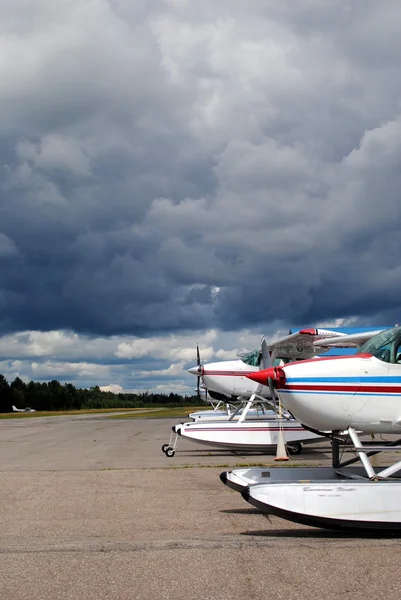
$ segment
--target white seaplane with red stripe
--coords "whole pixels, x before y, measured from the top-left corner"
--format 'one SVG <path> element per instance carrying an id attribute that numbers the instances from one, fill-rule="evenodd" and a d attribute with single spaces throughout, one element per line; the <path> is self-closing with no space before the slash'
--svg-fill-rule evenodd
<path id="1" fill-rule="evenodd" d="M 202 393 L 206 392 L 209 402 L 213 407 L 214 411 L 200 411 L 188 415 L 194 420 L 215 420 L 236 420 L 242 415 L 242 420 L 252 418 L 259 418 L 261 412 L 257 406 L 258 401 L 263 403 L 266 399 L 271 400 L 271 392 L 268 386 L 258 384 L 250 380 L 247 375 L 254 372 L 255 368 L 264 369 L 275 364 L 280 364 L 291 361 L 308 359 L 326 353 L 330 349 L 323 346 L 324 340 L 336 338 L 342 339 L 346 334 L 337 331 L 320 328 L 305 328 L 293 333 L 290 331 L 288 335 L 268 344 L 262 335 L 260 349 L 238 355 L 240 359 L 210 363 L 202 365 L 200 360 L 199 349 L 197 348 L 198 364 L 188 372 L 198 377 L 198 396 L 202 398 Z M 250 398 L 251 404 L 247 405 Z"/>
<path id="2" fill-rule="evenodd" d="M 202 380 L 204 386 L 212 397 L 219 399 L 227 398 L 231 401 L 250 397 L 254 394 L 262 398 L 271 398 L 271 393 L 268 386 L 256 383 L 247 378 L 248 374 L 255 372 L 255 368 L 264 369 L 276 363 L 308 359 L 326 352 L 330 349 L 318 344 L 327 339 L 344 337 L 345 334 L 327 329 L 306 328 L 288 335 L 268 344 L 262 335 L 260 349 L 239 355 L 238 359 L 234 360 L 209 363 L 203 365 L 199 363 L 187 371 Z"/>
<path id="3" fill-rule="evenodd" d="M 188 371 L 202 380 L 210 395 L 214 393 L 240 403 L 237 410 L 227 415 L 225 423 L 220 413 L 216 413 L 215 418 L 211 410 L 209 416 L 202 414 L 201 419 L 197 419 L 197 412 L 190 415 L 196 422 L 181 423 L 173 426 L 169 443 L 161 446 L 167 457 L 174 457 L 179 436 L 209 446 L 230 448 L 230 450 L 263 451 L 277 447 L 280 436 L 287 445 L 287 449 L 294 454 L 301 453 L 303 442 L 315 442 L 321 439 L 319 435 L 306 429 L 288 414 L 278 417 L 275 411 L 268 411 L 265 407 L 267 400 L 271 402 L 271 391 L 267 385 L 255 383 L 245 376 L 255 371 L 255 367 L 265 368 L 273 363 L 312 357 L 328 350 L 313 344 L 329 338 L 345 336 L 343 334 L 325 329 L 304 329 L 268 344 L 262 336 L 260 349 L 240 356 L 241 360 L 227 361 L 203 365 L 199 364 Z M 262 411 L 258 410 L 257 406 L 262 406 Z"/>
<path id="4" fill-rule="evenodd" d="M 332 438 L 332 467 L 319 473 L 312 468 L 299 473 L 294 469 L 286 469 L 286 474 L 273 474 L 268 483 L 256 483 L 246 488 L 243 494 L 248 501 L 268 513 L 305 524 L 332 528 L 401 529 L 401 479 L 396 477 L 401 472 L 401 460 L 387 467 L 374 468 L 369 457 L 380 452 L 401 451 L 401 326 L 380 332 L 364 343 L 356 355 L 345 357 L 325 358 L 273 367 L 248 375 L 252 380 L 261 385 L 269 385 L 278 396 L 285 408 L 300 422 L 312 431 Z M 360 434 L 396 434 L 398 439 L 380 444 L 368 444 L 360 439 Z M 359 345 L 368 335 L 348 336 L 342 340 L 326 340 L 327 347 L 338 345 Z M 340 463 L 340 443 L 344 434 L 357 457 Z M 363 466 L 356 469 L 348 467 L 359 460 Z"/>

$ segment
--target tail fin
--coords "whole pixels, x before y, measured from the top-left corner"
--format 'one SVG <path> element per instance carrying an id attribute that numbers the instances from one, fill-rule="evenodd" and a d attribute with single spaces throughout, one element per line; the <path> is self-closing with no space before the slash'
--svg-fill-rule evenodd
<path id="1" fill-rule="evenodd" d="M 17 409 L 13 404 L 12 408 L 13 412 L 21 412 L 21 409 Z"/>

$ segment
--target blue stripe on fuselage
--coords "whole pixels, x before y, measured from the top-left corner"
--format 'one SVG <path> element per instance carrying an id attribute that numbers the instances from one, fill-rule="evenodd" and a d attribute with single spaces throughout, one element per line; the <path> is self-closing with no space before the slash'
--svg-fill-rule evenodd
<path id="1" fill-rule="evenodd" d="M 356 377 L 286 377 L 286 384 L 301 383 L 358 383 L 362 384 L 367 383 L 401 383 L 401 376 L 374 376 L 376 377 L 368 376 L 367 377 L 361 376 Z"/>

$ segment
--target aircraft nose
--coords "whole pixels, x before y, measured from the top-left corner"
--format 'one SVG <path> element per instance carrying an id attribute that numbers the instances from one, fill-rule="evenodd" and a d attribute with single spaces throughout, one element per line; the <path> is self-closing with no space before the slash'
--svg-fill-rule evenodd
<path id="1" fill-rule="evenodd" d="M 256 382 L 264 385 L 268 385 L 268 379 L 272 379 L 275 383 L 275 387 L 282 387 L 285 383 L 285 379 L 286 379 L 284 370 L 280 367 L 271 367 L 264 370 L 253 372 L 245 375 L 246 377 Z"/>
<path id="2" fill-rule="evenodd" d="M 189 373 L 196 376 L 201 376 L 202 374 L 202 367 L 199 365 L 193 367 L 189 369 L 188 368 L 188 373 Z"/>

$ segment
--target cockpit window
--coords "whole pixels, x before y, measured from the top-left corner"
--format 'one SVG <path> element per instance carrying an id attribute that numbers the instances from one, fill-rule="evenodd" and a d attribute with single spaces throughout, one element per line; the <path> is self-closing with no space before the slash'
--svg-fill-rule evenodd
<path id="1" fill-rule="evenodd" d="M 368 353 L 385 362 L 394 364 L 397 363 L 401 363 L 401 327 L 397 327 L 386 330 L 375 336 L 366 342 L 359 348 L 358 353 Z"/>
<path id="2" fill-rule="evenodd" d="M 241 355 L 241 358 L 242 362 L 251 366 L 258 367 L 260 366 L 262 359 L 262 353 L 258 350 L 256 350 L 243 355 Z"/>

